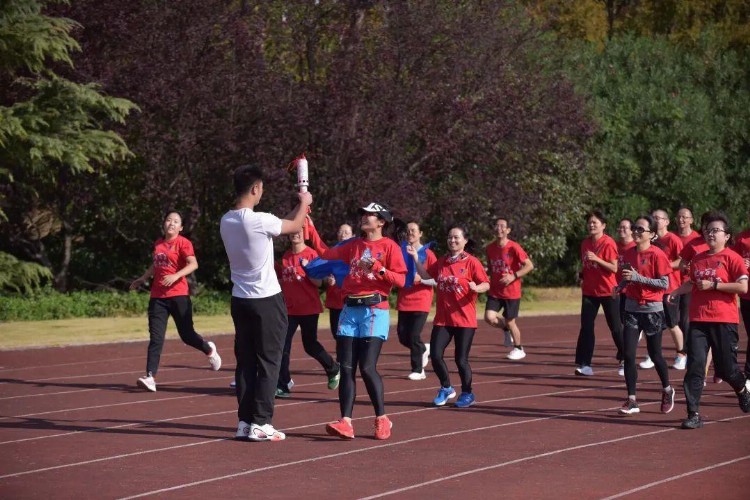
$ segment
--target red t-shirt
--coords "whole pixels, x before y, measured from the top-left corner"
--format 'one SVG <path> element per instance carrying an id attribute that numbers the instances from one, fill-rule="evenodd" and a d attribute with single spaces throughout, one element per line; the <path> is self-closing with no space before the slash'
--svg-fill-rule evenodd
<path id="1" fill-rule="evenodd" d="M 701 234 L 695 230 L 691 230 L 691 231 L 687 236 L 683 236 L 677 233 L 674 234 L 680 239 L 683 244 L 683 247 L 690 243 L 692 241 L 696 239 L 701 238 Z"/>
<path id="2" fill-rule="evenodd" d="M 598 264 L 585 258 L 586 253 L 590 251 L 594 252 L 598 257 L 608 262 L 616 261 L 618 257 L 616 243 L 612 238 L 605 234 L 596 241 L 586 237 L 582 242 L 580 248 L 580 255 L 583 267 L 582 274 L 582 295 L 587 296 L 600 297 L 611 296 L 612 290 L 616 285 L 616 274 L 602 267 Z"/>
<path id="3" fill-rule="evenodd" d="M 290 250 L 286 251 L 276 267 L 278 277 L 289 315 L 298 316 L 320 314 L 323 310 L 317 286 L 307 277 L 300 261 L 304 259 L 310 261 L 318 257 L 318 253 L 310 247 L 305 247 L 300 253 L 294 253 Z"/>
<path id="4" fill-rule="evenodd" d="M 699 237 L 692 240 L 684 247 L 680 253 L 680 256 L 682 260 L 681 267 L 684 271 L 682 281 L 684 283 L 690 280 L 690 263 L 695 256 L 700 253 L 707 252 L 709 247 L 701 235 Z"/>
<path id="5" fill-rule="evenodd" d="M 437 283 L 436 314 L 433 324 L 439 326 L 465 327 L 472 328 L 477 328 L 476 305 L 478 294 L 470 290 L 468 284 L 471 280 L 477 285 L 490 281 L 481 262 L 476 257 L 464 252 L 457 259 L 453 259 L 448 256 L 444 256 L 439 259 L 426 270 Z"/>
<path id="6" fill-rule="evenodd" d="M 617 261 L 618 266 L 618 270 L 616 274 L 616 281 L 619 283 L 622 279 L 622 266 L 624 263 L 624 255 L 626 251 L 632 248 L 636 247 L 636 242 L 632 241 L 628 243 L 622 243 L 621 241 L 617 241 L 618 258 Z"/>
<path id="7" fill-rule="evenodd" d="M 153 256 L 153 277 L 151 287 L 151 298 L 165 298 L 189 295 L 189 286 L 184 276 L 170 286 L 165 286 L 161 284 L 162 279 L 167 275 L 174 274 L 187 265 L 187 258 L 195 255 L 192 243 L 185 237 L 179 235 L 175 238 L 166 242 L 163 238 L 158 239 L 154 245 Z"/>
<path id="8" fill-rule="evenodd" d="M 406 267 L 400 247 L 396 242 L 387 237 L 383 237 L 376 241 L 369 241 L 363 238 L 356 238 L 343 245 L 330 248 L 323 253 L 322 258 L 328 260 L 341 260 L 350 264 L 350 270 L 342 286 L 344 296 L 378 293 L 387 297 L 393 286 L 401 287 L 405 284 Z M 357 265 L 364 252 L 369 252 L 371 257 L 376 260 L 371 271 L 366 271 Z M 384 301 L 374 307 L 382 309 L 389 309 L 388 301 Z M 381 275 L 378 270 L 385 269 L 385 273 Z"/>
<path id="9" fill-rule="evenodd" d="M 683 251 L 681 251 L 680 256 L 684 261 L 683 254 L 685 248 L 695 240 L 701 240 L 702 242 L 702 237 L 700 233 L 694 230 L 690 230 L 692 231 L 686 236 L 682 236 L 676 232 L 675 234 L 679 237 L 683 244 Z M 681 265 L 681 283 L 689 282 L 689 273 L 686 267 Z M 694 256 L 694 254 L 690 257 Z"/>
<path id="10" fill-rule="evenodd" d="M 624 256 L 624 262 L 630 264 L 634 270 L 644 277 L 657 279 L 663 276 L 669 276 L 672 271 L 671 265 L 667 257 L 662 250 L 652 244 L 649 248 L 641 252 L 635 247 L 628 250 Z M 637 301 L 641 304 L 648 302 L 661 302 L 664 296 L 665 290 L 656 288 L 639 283 L 633 282 L 628 282 L 625 288 L 625 293 L 627 297 Z"/>
<path id="11" fill-rule="evenodd" d="M 737 253 L 744 259 L 750 259 L 750 228 L 736 235 L 735 240 L 735 245 L 731 248 Z M 739 296 L 744 300 L 750 300 L 750 287 L 748 292 Z M 750 273 L 750 268 L 746 270 Z M 745 328 L 748 328 L 747 324 Z"/>
<path id="12" fill-rule="evenodd" d="M 490 243 L 486 248 L 487 261 L 490 272 L 490 280 L 491 286 L 488 294 L 493 297 L 500 299 L 521 299 L 521 279 L 517 279 L 507 286 L 503 285 L 500 281 L 504 276 L 511 275 L 519 270 L 528 258 L 528 256 L 522 247 L 514 241 L 508 240 L 505 246 L 501 246 L 497 241 Z"/>
<path id="13" fill-rule="evenodd" d="M 671 232 L 667 232 L 662 236 L 658 237 L 652 244 L 656 246 L 662 250 L 665 254 L 670 263 L 680 258 L 680 253 L 683 248 L 683 244 L 680 238 Z M 665 293 L 670 293 L 679 287 L 682 281 L 680 270 L 679 269 L 673 269 L 669 274 L 669 286 Z"/>
<path id="14" fill-rule="evenodd" d="M 325 307 L 332 309 L 343 309 L 344 301 L 344 297 L 341 283 L 337 283 L 336 285 L 327 287 L 326 292 Z M 315 251 L 322 255 L 329 248 L 322 240 L 313 224 L 308 224 L 311 245 Z"/>
<path id="15" fill-rule="evenodd" d="M 689 322 L 704 322 L 739 323 L 739 317 L 737 301 L 737 295 L 711 289 L 705 290 L 699 290 L 693 285 L 691 299 L 689 307 Z M 721 283 L 730 283 L 737 282 L 740 277 L 747 276 L 747 270 L 741 257 L 731 249 L 727 248 L 713 255 L 706 252 L 700 253 L 692 259 L 690 266 L 690 277 L 693 282 L 701 280 L 717 280 Z"/>
<path id="16" fill-rule="evenodd" d="M 432 304 L 434 292 L 432 286 L 420 284 L 415 284 L 408 288 L 399 288 L 398 293 L 397 310 L 402 311 L 425 312 L 430 312 Z M 427 269 L 437 261 L 437 258 L 431 250 L 427 249 L 425 253 L 426 257 L 423 266 Z"/>

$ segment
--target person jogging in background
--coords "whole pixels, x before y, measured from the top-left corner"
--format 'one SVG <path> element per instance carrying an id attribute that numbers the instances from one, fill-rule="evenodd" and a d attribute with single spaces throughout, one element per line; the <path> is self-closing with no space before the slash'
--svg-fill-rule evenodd
<path id="1" fill-rule="evenodd" d="M 727 217 L 719 212 L 712 212 L 704 218 L 702 232 L 709 250 L 695 256 L 690 263 L 690 282 L 684 283 L 670 295 L 670 300 L 685 293 L 693 293 L 690 305 L 690 329 L 688 335 L 688 352 L 687 369 L 683 384 L 687 405 L 687 417 L 680 426 L 685 429 L 702 428 L 703 422 L 700 416 L 700 401 L 703 389 L 708 349 L 713 351 L 715 370 L 736 392 L 741 410 L 750 413 L 750 381 L 738 366 L 737 359 L 739 315 L 737 305 L 737 295 L 748 293 L 748 270 L 741 257 L 729 248 L 732 233 Z"/>
<path id="2" fill-rule="evenodd" d="M 138 379 L 137 385 L 151 392 L 156 392 L 155 377 L 157 373 L 164 344 L 168 319 L 173 317 L 179 336 L 184 343 L 206 354 L 212 370 L 217 371 L 221 366 L 221 359 L 214 343 L 205 340 L 195 331 L 192 316 L 192 304 L 186 277 L 199 267 L 192 244 L 188 239 L 180 235 L 183 228 L 183 216 L 177 211 L 171 210 L 166 212 L 162 225 L 163 236 L 154 243 L 152 264 L 144 274 L 131 283 L 130 290 L 136 290 L 152 276 L 151 293 L 148 309 L 148 325 L 150 337 L 147 354 L 146 374 Z"/>
<path id="3" fill-rule="evenodd" d="M 377 370 L 377 364 L 383 344 L 388 338 L 390 322 L 388 296 L 393 286 L 403 287 L 405 282 L 406 266 L 399 246 L 394 239 L 384 236 L 384 231 L 398 228 L 402 222 L 394 218 L 390 210 L 381 203 L 374 202 L 359 209 L 361 229 L 365 236 L 328 249 L 321 257 L 326 260 L 341 260 L 350 265 L 350 270 L 343 283 L 344 305 L 339 321 L 337 336 L 337 358 L 341 368 L 341 378 L 339 388 L 340 420 L 327 424 L 326 433 L 345 439 L 354 439 L 354 429 L 351 421 L 356 393 L 356 370 L 358 366 L 375 412 L 374 433 L 376 439 L 388 439 L 391 435 L 392 423 L 385 412 L 383 380 Z"/>
<path id="4" fill-rule="evenodd" d="M 413 258 L 418 272 L 422 279 L 434 279 L 437 284 L 436 310 L 431 337 L 431 360 L 433 369 L 438 377 L 441 385 L 433 402 L 435 406 L 443 406 L 457 394 L 451 384 L 448 369 L 444 360 L 444 352 L 452 339 L 455 344 L 455 360 L 461 381 L 461 393 L 454 406 L 458 408 L 466 408 L 475 404 L 475 396 L 472 389 L 472 373 L 469 361 L 469 355 L 477 325 L 476 305 L 478 294 L 486 292 L 490 287 L 489 279 L 481 262 L 469 252 L 474 251 L 474 245 L 465 228 L 453 225 L 448 232 L 448 254 L 438 259 L 433 265 L 426 269 L 418 260 L 417 250 L 410 246 L 406 250 Z"/>
<path id="5" fill-rule="evenodd" d="M 631 415 L 640 412 L 636 397 L 636 384 L 638 376 L 636 364 L 636 352 L 640 331 L 645 333 L 649 356 L 653 361 L 662 384 L 661 413 L 669 413 L 673 410 L 675 392 L 669 382 L 668 368 L 661 351 L 662 334 L 664 322 L 664 292 L 668 287 L 669 277 L 672 273 L 672 266 L 664 252 L 650 243 L 656 236 L 657 224 L 651 216 L 646 215 L 637 218 L 633 226 L 633 233 L 636 245 L 625 252 L 621 270 L 622 280 L 613 291 L 613 296 L 624 290 L 626 297 L 623 339 L 624 349 L 624 372 L 628 397 L 623 405 L 619 410 L 620 414 Z"/>
<path id="6" fill-rule="evenodd" d="M 624 255 L 626 251 L 636 246 L 633 236 L 632 228 L 634 224 L 632 220 L 628 218 L 624 218 L 619 221 L 617 229 L 617 237 L 616 241 L 618 256 L 616 279 L 617 283 L 621 283 L 623 278 L 622 275 L 622 267 L 624 263 Z M 620 290 L 618 298 L 619 304 L 619 312 L 621 323 L 624 329 L 625 315 L 625 307 L 626 299 L 624 291 Z M 618 373 L 620 376 L 624 376 L 624 361 L 621 361 Z"/>
<path id="7" fill-rule="evenodd" d="M 340 314 L 343 308 L 344 297 L 340 283 L 336 283 L 336 279 L 333 275 L 329 275 L 324 281 L 326 286 L 326 293 L 325 306 L 329 311 L 329 317 L 331 333 L 335 341 Z M 313 249 L 319 254 L 323 254 L 329 247 L 323 242 L 313 224 L 309 224 L 310 243 Z M 353 237 L 353 230 L 351 225 L 345 223 L 339 226 L 337 233 L 337 241 L 340 243 Z"/>
<path id="8" fill-rule="evenodd" d="M 599 308 L 603 309 L 606 321 L 617 349 L 616 357 L 618 362 L 623 360 L 622 349 L 622 325 L 620 321 L 618 298 L 612 296 L 612 289 L 617 285 L 616 278 L 618 253 L 614 239 L 605 234 L 606 219 L 601 211 L 595 210 L 586 215 L 587 230 L 590 235 L 581 242 L 580 253 L 583 268 L 581 275 L 582 290 L 581 325 L 576 348 L 575 362 L 577 366 L 575 375 L 592 376 L 594 372 L 591 366 L 595 344 L 594 324 Z"/>
<path id="9" fill-rule="evenodd" d="M 682 207 L 677 212 L 675 220 L 677 228 L 675 233 L 680 239 L 683 245 L 683 249 L 680 254 L 680 271 L 681 279 L 680 284 L 689 281 L 689 277 L 684 265 L 683 253 L 688 245 L 695 241 L 704 241 L 700 233 L 694 230 L 692 226 L 694 219 L 692 211 L 686 207 Z M 690 294 L 685 294 L 677 297 L 676 305 L 677 304 L 679 320 L 679 328 L 685 336 L 689 328 L 689 308 Z"/>
<path id="10" fill-rule="evenodd" d="M 502 329 L 506 336 L 510 334 L 513 348 L 506 356 L 509 360 L 521 360 L 527 355 L 522 346 L 521 333 L 516 322 L 519 313 L 521 298 L 521 278 L 533 270 L 534 266 L 524 249 L 517 243 L 509 239 L 512 230 L 508 218 L 500 217 L 495 220 L 496 239 L 486 247 L 487 264 L 490 272 L 490 288 L 485 309 L 484 319 L 490 326 Z M 502 318 L 497 314 L 502 310 Z"/>
<path id="11" fill-rule="evenodd" d="M 748 339 L 748 346 L 746 349 L 746 361 L 744 367 L 744 372 L 746 377 L 750 377 L 750 289 L 745 293 L 740 295 L 740 309 L 742 318 Z M 735 239 L 733 250 L 741 256 L 747 271 L 750 275 L 750 227 L 744 231 L 739 233 Z M 750 223 L 750 211 L 748 211 L 748 220 Z"/>
<path id="12" fill-rule="evenodd" d="M 422 280 L 416 271 L 413 276 L 413 282 L 408 282 L 412 274 L 407 274 L 406 286 L 398 289 L 397 307 L 398 313 L 397 331 L 399 342 L 410 350 L 410 359 L 411 371 L 408 376 L 408 380 L 424 380 L 426 376 L 424 369 L 428 365 L 430 350 L 430 344 L 422 343 L 421 334 L 432 306 L 435 280 Z M 402 243 L 402 253 L 406 252 L 404 246 L 409 245 L 417 250 L 420 261 L 424 267 L 428 267 L 435 263 L 437 259 L 434 253 L 428 248 L 424 247 L 421 240 L 423 233 L 417 222 L 412 221 L 407 223 L 406 241 Z M 414 266 L 410 267 L 407 258 L 411 259 L 408 254 L 404 256 L 407 266 L 407 270 L 415 271 Z"/>
<path id="13" fill-rule="evenodd" d="M 667 299 L 669 294 L 680 286 L 681 280 L 680 264 L 681 260 L 680 255 L 683 245 L 679 237 L 668 231 L 669 217 L 665 210 L 658 209 L 653 211 L 651 215 L 657 224 L 657 237 L 654 241 L 654 245 L 660 248 L 667 256 L 670 261 L 673 270 L 669 277 L 669 287 L 664 296 L 664 304 L 665 326 L 672 336 L 675 345 L 676 353 L 672 367 L 678 370 L 684 370 L 686 365 L 686 356 L 684 348 L 684 335 L 679 326 L 679 308 L 677 304 L 670 303 Z M 639 364 L 642 369 L 649 369 L 655 367 L 652 358 L 647 358 Z"/>
<path id="14" fill-rule="evenodd" d="M 229 262 L 232 284 L 231 313 L 235 329 L 235 345 L 236 367 L 235 374 L 239 421 L 235 438 L 259 441 L 279 441 L 285 439 L 285 434 L 275 429 L 272 424 L 275 402 L 274 398 L 288 325 L 286 306 L 274 268 L 273 237 L 283 234 L 292 234 L 301 230 L 313 196 L 308 192 L 298 192 L 299 203 L 287 219 L 280 219 L 272 214 L 254 211 L 260 202 L 264 191 L 263 172 L 257 166 L 245 165 L 234 170 L 233 179 L 236 201 L 234 209 L 228 211 L 221 219 L 220 232 Z"/>
<path id="15" fill-rule="evenodd" d="M 290 360 L 292 341 L 298 327 L 301 331 L 303 347 L 306 353 L 320 364 L 326 372 L 328 390 L 334 390 L 338 388 L 340 373 L 339 366 L 318 341 L 317 335 L 318 319 L 322 309 L 318 289 L 320 281 L 308 277 L 303 268 L 310 261 L 318 257 L 318 253 L 304 243 L 303 230 L 289 235 L 291 248 L 285 252 L 277 266 L 277 273 L 287 308 L 288 324 L 279 377 L 275 397 L 280 398 L 289 398 L 292 384 L 290 369 Z"/>

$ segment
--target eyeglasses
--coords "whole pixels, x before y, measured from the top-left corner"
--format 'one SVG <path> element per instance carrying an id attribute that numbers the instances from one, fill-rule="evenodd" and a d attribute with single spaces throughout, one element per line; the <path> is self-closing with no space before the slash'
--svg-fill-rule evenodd
<path id="1" fill-rule="evenodd" d="M 640 226 L 634 226 L 632 230 L 634 234 L 642 234 L 648 232 L 652 232 L 648 229 Z"/>
<path id="2" fill-rule="evenodd" d="M 728 233 L 725 229 L 715 227 L 713 228 L 707 228 L 703 229 L 703 233 L 707 235 L 714 235 L 720 232 Z"/>
<path id="3" fill-rule="evenodd" d="M 654 216 L 653 215 L 653 219 L 656 220 L 669 220 L 668 217 Z"/>
<path id="4" fill-rule="evenodd" d="M 691 216 L 677 216 L 676 219 L 681 220 L 691 220 L 694 218 Z"/>

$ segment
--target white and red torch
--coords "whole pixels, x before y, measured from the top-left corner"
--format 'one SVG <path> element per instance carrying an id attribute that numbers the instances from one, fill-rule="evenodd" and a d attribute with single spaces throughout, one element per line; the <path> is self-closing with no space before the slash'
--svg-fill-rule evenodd
<path id="1" fill-rule="evenodd" d="M 304 153 L 303 153 L 292 161 L 288 166 L 288 171 L 296 167 L 297 175 L 297 185 L 300 192 L 308 192 L 309 182 L 308 162 Z M 303 236 L 305 240 L 308 240 L 310 236 L 309 231 L 308 219 L 306 219 L 303 229 Z M 310 213 L 310 207 L 308 207 L 308 213 Z"/>

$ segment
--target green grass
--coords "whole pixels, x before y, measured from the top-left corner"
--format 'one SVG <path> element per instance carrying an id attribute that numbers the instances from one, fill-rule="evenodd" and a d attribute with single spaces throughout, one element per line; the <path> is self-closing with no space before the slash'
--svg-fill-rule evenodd
<path id="1" fill-rule="evenodd" d="M 78 318 L 59 320 L 31 321 L 0 322 L 0 350 L 26 348 L 148 340 L 147 318 L 144 314 L 138 317 Z M 577 314 L 580 309 L 580 289 L 572 288 L 531 288 L 521 306 L 521 317 L 558 314 Z M 195 315 L 194 320 L 196 331 L 208 337 L 233 333 L 233 324 L 230 315 L 215 315 L 207 316 Z M 329 320 L 327 311 L 320 316 L 319 324 L 321 329 L 328 328 Z M 177 333 L 171 320 L 167 332 L 167 338 L 177 338 Z M 484 305 L 480 303 L 477 308 L 479 318 L 483 315 Z M 395 325 L 396 311 L 391 309 L 391 321 Z"/>

